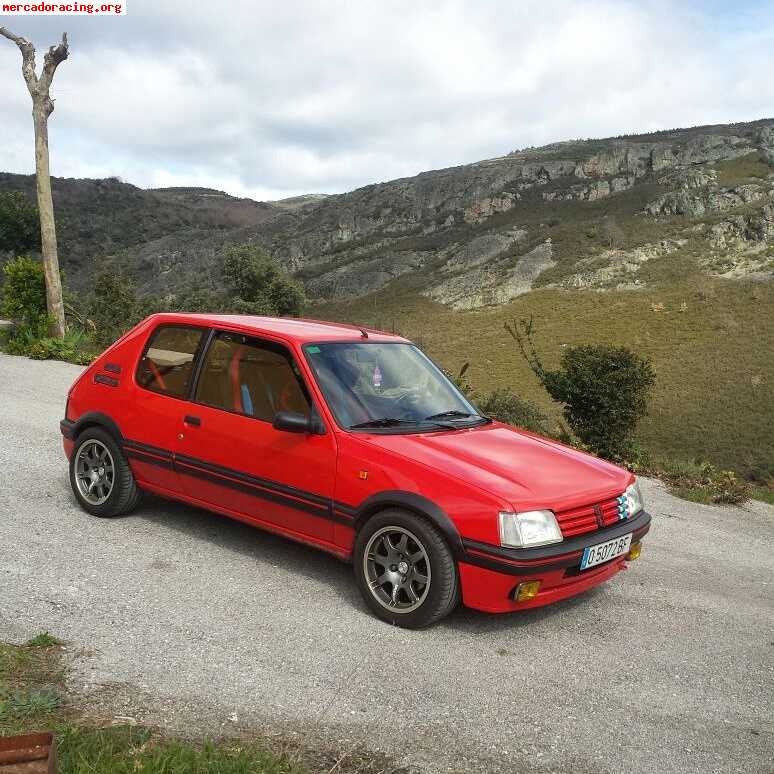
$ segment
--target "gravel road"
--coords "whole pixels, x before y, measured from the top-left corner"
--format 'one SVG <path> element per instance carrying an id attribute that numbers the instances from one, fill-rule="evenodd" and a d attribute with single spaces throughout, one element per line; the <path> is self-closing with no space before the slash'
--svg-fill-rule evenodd
<path id="1" fill-rule="evenodd" d="M 349 567 L 321 553 L 192 508 L 151 498 L 133 515 L 115 520 L 93 519 L 77 507 L 69 488 L 58 428 L 67 389 L 79 371 L 75 366 L 0 355 L 0 640 L 19 641 L 46 629 L 84 652 L 75 662 L 73 686 L 90 697 L 107 696 L 113 711 L 179 731 L 207 727 L 210 733 L 232 733 L 251 728 L 287 733 L 288 729 L 341 746 L 358 741 L 428 772 L 774 772 L 774 508 L 757 502 L 741 508 L 699 506 L 673 498 L 656 482 L 643 482 L 653 525 L 641 559 L 602 588 L 547 609 L 497 617 L 461 610 L 430 631 L 408 632 L 382 624 L 369 615 L 356 592 Z"/>

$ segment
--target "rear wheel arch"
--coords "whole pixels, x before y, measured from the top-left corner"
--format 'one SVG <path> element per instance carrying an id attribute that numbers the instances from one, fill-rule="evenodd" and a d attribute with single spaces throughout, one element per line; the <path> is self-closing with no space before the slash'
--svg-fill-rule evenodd
<path id="1" fill-rule="evenodd" d="M 393 509 L 399 509 L 407 511 L 426 519 L 438 529 L 446 540 L 455 559 L 459 562 L 464 556 L 464 550 L 460 534 L 453 522 L 443 509 L 431 500 L 415 493 L 399 490 L 391 490 L 378 493 L 366 499 L 357 510 L 354 523 L 355 533 L 359 532 L 363 525 L 376 515 L 386 510 Z"/>
<path id="2" fill-rule="evenodd" d="M 89 428 L 98 427 L 103 429 L 111 435 L 118 445 L 122 445 L 124 438 L 122 433 L 117 423 L 109 416 L 100 412 L 87 412 L 78 419 L 75 423 L 72 430 L 72 436 L 73 440 L 77 439 L 79 435 Z"/>

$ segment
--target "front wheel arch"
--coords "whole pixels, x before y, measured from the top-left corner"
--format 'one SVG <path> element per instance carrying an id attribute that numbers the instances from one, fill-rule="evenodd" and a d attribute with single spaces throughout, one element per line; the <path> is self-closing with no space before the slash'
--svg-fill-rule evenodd
<path id="1" fill-rule="evenodd" d="M 391 509 L 398 509 L 410 512 L 422 518 L 426 519 L 440 531 L 445 539 L 455 559 L 460 562 L 464 557 L 464 550 L 460 534 L 453 522 L 443 509 L 435 503 L 424 496 L 411 492 L 399 490 L 390 490 L 375 494 L 365 500 L 357 510 L 355 517 L 354 527 L 356 535 L 366 522 L 383 511 Z"/>

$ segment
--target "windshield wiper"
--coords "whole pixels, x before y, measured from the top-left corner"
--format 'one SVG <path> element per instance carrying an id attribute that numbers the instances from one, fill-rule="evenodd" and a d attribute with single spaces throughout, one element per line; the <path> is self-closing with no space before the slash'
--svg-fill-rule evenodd
<path id="1" fill-rule="evenodd" d="M 458 418 L 479 417 L 480 415 L 453 409 L 441 412 L 425 417 L 425 420 L 432 420 L 446 418 Z"/>
<path id="2" fill-rule="evenodd" d="M 350 425 L 348 429 L 385 428 L 396 427 L 402 425 L 410 425 L 419 426 L 429 423 L 438 428 L 456 430 L 459 426 L 432 420 L 428 418 L 421 420 L 402 419 L 389 417 L 384 417 Z"/>
<path id="3" fill-rule="evenodd" d="M 382 418 L 374 419 L 355 424 L 349 426 L 350 429 L 355 429 L 377 427 L 391 427 L 403 424 L 417 424 L 416 420 L 411 420 L 388 417 L 384 417 Z"/>

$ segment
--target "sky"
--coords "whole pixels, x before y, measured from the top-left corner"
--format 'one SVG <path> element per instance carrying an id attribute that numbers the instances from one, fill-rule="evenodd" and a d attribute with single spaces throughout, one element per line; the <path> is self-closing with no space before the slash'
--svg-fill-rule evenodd
<path id="1" fill-rule="evenodd" d="M 71 57 L 58 68 L 52 90 L 57 105 L 49 124 L 52 174 L 64 177 L 119 177 L 140 187 L 205 186 L 256 199 L 271 200 L 304 193 L 338 193 L 371 183 L 502 155 L 519 148 L 574 138 L 601 137 L 675 127 L 753 120 L 774 115 L 774 2 L 626 2 L 607 0 L 324 0 L 216 0 L 208 3 L 177 0 L 125 0 L 125 16 L 0 16 L 0 25 L 33 40 L 41 54 L 67 30 Z M 0 37 L 0 171 L 34 172 L 30 99 L 21 76 L 19 50 Z"/>

